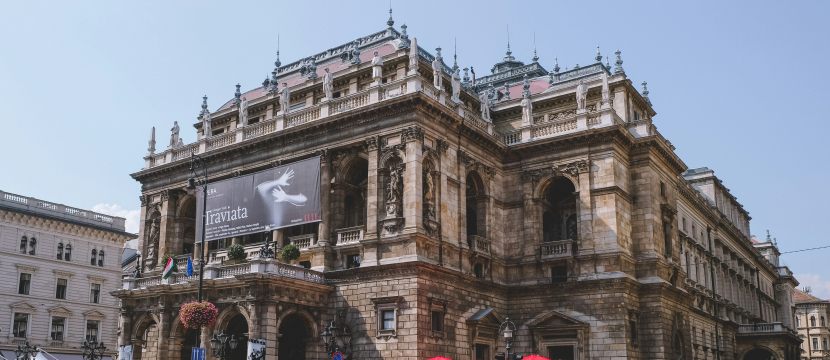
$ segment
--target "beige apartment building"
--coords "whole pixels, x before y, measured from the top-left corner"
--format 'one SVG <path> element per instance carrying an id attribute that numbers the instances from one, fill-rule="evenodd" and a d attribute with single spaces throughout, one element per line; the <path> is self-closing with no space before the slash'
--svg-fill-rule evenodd
<path id="1" fill-rule="evenodd" d="M 108 294 L 121 285 L 120 255 L 123 243 L 136 235 L 125 232 L 125 219 L 67 206 L 21 195 L 0 191 L 0 306 L 0 351 L 5 358 L 13 359 L 17 346 L 27 343 L 36 346 L 61 359 L 81 359 L 81 345 L 85 340 L 101 342 L 114 353 L 119 306 L 116 298 Z"/>
<path id="2" fill-rule="evenodd" d="M 799 336 L 802 340 L 801 347 L 801 353 L 802 359 L 810 360 L 817 359 L 825 359 L 830 358 L 830 327 L 828 323 L 830 316 L 828 312 L 828 305 L 830 305 L 830 301 L 818 298 L 807 292 L 796 289 L 794 295 L 794 299 L 796 307 L 795 312 Z"/>
<path id="3" fill-rule="evenodd" d="M 751 241 L 750 215 L 709 168 L 690 169 L 660 133 L 645 83 L 641 92 L 623 68 L 622 54 L 586 54 L 584 65 L 563 69 L 550 58 L 546 69 L 535 54 L 528 64 L 517 59 L 509 49 L 488 75 L 463 67 L 434 44 L 422 47 L 390 18 L 385 29 L 284 65 L 277 59 L 272 75 L 261 86 L 237 93 L 212 111 L 205 97 L 196 128 L 197 142 L 183 144 L 174 125 L 169 144 L 157 152 L 154 130 L 143 169 L 131 175 L 143 185 L 139 247 L 143 275 L 124 278 L 123 289 L 112 293 L 122 301 L 120 345 L 133 345 L 133 359 L 187 359 L 194 345 L 222 332 L 266 345 L 266 359 L 294 360 L 331 358 L 320 334 L 332 323 L 337 346 L 350 359 L 420 360 L 439 355 L 458 360 L 491 360 L 511 343 L 510 354 L 538 353 L 556 359 L 799 359 L 799 340 L 794 330 L 791 291 L 797 284 L 789 270 L 765 259 Z M 206 170 L 210 184 L 311 158 L 320 158 L 322 221 L 252 235 L 228 237 L 200 246 L 195 229 L 199 216 L 194 193 L 187 189 L 188 179 Z M 178 306 L 197 297 L 198 276 L 161 278 L 161 258 L 166 253 L 181 262 L 205 254 L 204 295 L 221 309 L 217 322 L 209 328 L 185 329 L 178 318 Z M 271 258 L 268 251 L 291 243 L 300 248 L 300 259 L 287 263 Z M 245 245 L 246 262 L 228 261 L 227 245 Z M 226 359 L 245 359 L 244 345 L 226 354 Z M 191 154 L 199 155 L 202 164 L 191 170 Z M 504 337 L 506 325 L 516 326 L 510 338 Z"/>

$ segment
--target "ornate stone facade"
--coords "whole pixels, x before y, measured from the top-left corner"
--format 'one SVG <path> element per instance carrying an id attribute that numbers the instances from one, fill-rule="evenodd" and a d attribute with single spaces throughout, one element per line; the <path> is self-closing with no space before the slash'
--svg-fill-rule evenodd
<path id="1" fill-rule="evenodd" d="M 339 337 L 339 347 L 352 359 L 423 359 L 440 355 L 458 359 L 491 359 L 505 348 L 497 328 L 507 315 L 517 324 L 513 352 L 539 353 L 559 359 L 743 359 L 747 349 L 765 343 L 790 360 L 797 339 L 792 333 L 758 334 L 739 328 L 746 323 L 777 323 L 784 314 L 777 289 L 789 280 L 760 256 L 749 240 L 749 216 L 712 174 L 690 171 L 651 122 L 655 112 L 626 76 L 620 57 L 614 72 L 601 62 L 551 74 L 535 62 L 526 66 L 509 53 L 490 75 L 451 93 L 451 68 L 392 28 L 275 69 L 289 102 L 261 87 L 242 94 L 249 102 L 248 126 L 240 129 L 232 101 L 207 116 L 214 136 L 183 147 L 145 157 L 145 168 L 132 175 L 142 184 L 142 250 L 148 260 L 143 278 L 126 278 L 124 290 L 116 292 L 124 306 L 121 342 L 141 348 L 141 359 L 172 359 L 188 355 L 188 347 L 220 331 L 266 342 L 267 359 L 325 358 L 320 332 L 331 321 L 348 330 L 349 338 Z M 184 189 L 191 172 L 183 149 L 201 154 L 213 181 L 312 156 L 321 156 L 322 222 L 213 242 L 204 250 L 194 240 L 195 202 Z M 163 282 L 158 276 L 157 254 L 172 254 L 178 260 L 207 253 L 205 295 L 221 308 L 220 322 L 199 332 L 182 330 L 176 319 L 177 306 L 196 297 L 196 280 L 177 275 Z M 300 246 L 302 256 L 291 265 L 255 258 L 265 240 Z M 229 264 L 224 246 L 240 242 L 252 256 L 248 263 Z M 323 81 L 332 81 L 331 97 L 322 92 Z M 696 220 L 695 231 L 687 230 L 684 221 Z"/>

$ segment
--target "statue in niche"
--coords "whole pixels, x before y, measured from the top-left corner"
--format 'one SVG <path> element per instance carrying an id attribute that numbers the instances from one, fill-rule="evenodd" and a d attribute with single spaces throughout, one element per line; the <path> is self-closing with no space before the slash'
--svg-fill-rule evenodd
<path id="1" fill-rule="evenodd" d="M 521 101 L 520 105 L 522 109 L 522 124 L 526 125 L 530 125 L 533 119 L 532 116 L 532 102 L 529 95 L 529 92 L 526 92 Z"/>
<path id="2" fill-rule="evenodd" d="M 372 66 L 372 78 L 376 80 L 378 80 L 382 79 L 382 70 L 383 60 L 379 55 L 378 51 L 375 51 L 371 62 Z"/>
<path id="3" fill-rule="evenodd" d="M 171 134 L 169 146 L 173 148 L 177 147 L 180 141 L 179 135 L 180 131 L 180 128 L 177 122 L 178 121 L 174 121 L 174 125 L 171 129 Z"/>
<path id="4" fill-rule="evenodd" d="M 577 110 L 584 110 L 586 109 L 587 91 L 587 87 L 582 79 L 576 89 Z"/>
<path id="5" fill-rule="evenodd" d="M 485 121 L 490 121 L 490 104 L 489 91 L 484 91 L 479 94 L 480 106 L 481 116 Z"/>
<path id="6" fill-rule="evenodd" d="M 150 222 L 150 229 L 148 233 L 147 252 L 147 256 L 145 260 L 145 266 L 148 271 L 150 271 L 156 267 L 158 259 L 157 254 L 157 249 L 159 245 L 159 234 L 160 232 L 158 223 L 158 219 L 155 219 Z"/>
<path id="7" fill-rule="evenodd" d="M 387 183 L 386 200 L 386 217 L 397 217 L 399 213 L 401 196 L 400 192 L 402 172 L 402 166 L 396 165 L 389 168 L 389 179 Z"/>
<path id="8" fill-rule="evenodd" d="M 325 73 L 323 79 L 323 88 L 325 95 L 326 100 L 333 100 L 333 76 L 330 72 L 328 68 L 324 68 Z"/>
<path id="9" fill-rule="evenodd" d="M 247 97 L 243 97 L 239 105 L 239 112 L 238 116 L 239 122 L 239 127 L 244 127 L 248 125 L 248 102 L 246 98 Z"/>
<path id="10" fill-rule="evenodd" d="M 454 74 L 453 72 L 451 80 L 452 94 L 452 100 L 456 102 L 461 102 L 460 98 L 461 82 L 459 69 L 455 69 Z"/>
<path id="11" fill-rule="evenodd" d="M 428 168 L 424 170 L 423 179 L 424 207 L 424 212 L 425 218 L 429 220 L 436 221 L 436 202 L 435 204 L 436 193 L 433 176 L 430 169 Z"/>
<path id="12" fill-rule="evenodd" d="M 283 86 L 282 90 L 280 94 L 280 106 L 283 112 L 283 114 L 287 114 L 290 108 L 290 91 L 287 86 L 287 83 L 284 82 L 282 85 Z"/>

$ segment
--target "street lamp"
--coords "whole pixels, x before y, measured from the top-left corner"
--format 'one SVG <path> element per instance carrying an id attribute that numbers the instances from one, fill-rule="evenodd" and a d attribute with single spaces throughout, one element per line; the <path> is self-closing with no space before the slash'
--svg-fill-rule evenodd
<path id="1" fill-rule="evenodd" d="M 218 357 L 220 360 L 224 360 L 228 352 L 236 349 L 239 343 L 239 341 L 235 335 L 228 335 L 223 333 L 225 332 L 220 332 L 219 335 L 215 334 L 210 341 L 211 347 L 213 351 L 214 356 Z"/>
<path id="2" fill-rule="evenodd" d="M 103 342 L 97 343 L 93 341 L 85 341 L 81 346 L 83 351 L 82 357 L 86 360 L 101 360 L 103 357 L 107 349 Z"/>
<path id="3" fill-rule="evenodd" d="M 30 345 L 28 341 L 25 341 L 24 344 L 19 344 L 15 353 L 16 359 L 21 360 L 25 360 L 34 359 L 35 355 L 39 351 L 37 346 Z"/>
<path id="4" fill-rule="evenodd" d="M 326 326 L 320 335 L 326 351 L 331 359 L 335 353 L 342 352 L 349 353 L 351 344 L 351 332 L 349 327 L 343 320 L 344 315 L 342 312 L 337 315 L 338 321 L 331 321 L 328 326 Z M 343 349 L 339 348 L 342 342 Z"/>
<path id="5" fill-rule="evenodd" d="M 507 316 L 504 321 L 500 324 L 499 329 L 499 333 L 502 333 L 505 343 L 505 349 L 504 360 L 512 360 L 515 355 L 512 358 L 510 352 L 514 336 L 517 329 L 516 325 Z"/>

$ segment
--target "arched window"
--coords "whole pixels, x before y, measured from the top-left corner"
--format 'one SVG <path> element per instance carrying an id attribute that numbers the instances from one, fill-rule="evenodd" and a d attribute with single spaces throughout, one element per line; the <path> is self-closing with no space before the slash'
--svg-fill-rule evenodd
<path id="1" fill-rule="evenodd" d="M 91 259 L 90 264 L 94 266 L 97 262 L 97 257 L 98 253 L 96 249 L 93 249 L 91 252 Z"/>
<path id="2" fill-rule="evenodd" d="M 20 242 L 20 253 L 25 254 L 26 254 L 27 250 L 28 243 L 28 239 L 26 236 L 22 236 Z"/>
<path id="3" fill-rule="evenodd" d="M 56 256 L 57 260 L 63 260 L 64 248 L 64 246 L 63 242 L 59 242 L 57 248 L 57 254 Z"/>
<path id="4" fill-rule="evenodd" d="M 105 255 L 103 250 L 100 250 L 98 256 L 98 266 L 103 267 L 104 265 L 104 255 Z"/>
<path id="5" fill-rule="evenodd" d="M 815 316 L 811 316 L 810 319 L 810 326 L 812 327 L 816 327 L 816 320 Z"/>
<path id="6" fill-rule="evenodd" d="M 37 242 L 36 238 L 32 237 L 31 237 L 29 241 L 29 255 L 34 255 L 36 254 L 36 250 Z"/>
<path id="7" fill-rule="evenodd" d="M 343 184 L 343 216 L 342 225 L 347 228 L 351 227 L 364 226 L 366 221 L 366 192 L 368 180 L 368 161 L 362 158 L 355 158 L 350 164 L 344 178 Z"/>
<path id="8" fill-rule="evenodd" d="M 471 235 L 486 236 L 486 200 L 483 182 L 480 176 L 476 172 L 472 172 L 466 176 L 466 229 L 467 235 Z M 468 238 L 468 242 L 472 239 Z"/>
<path id="9" fill-rule="evenodd" d="M 71 244 L 67 244 L 65 247 L 64 254 L 64 260 L 67 261 L 71 261 L 71 254 L 72 248 Z"/>
<path id="10" fill-rule="evenodd" d="M 555 179 L 549 184 L 544 193 L 543 202 L 543 217 L 542 221 L 543 229 L 543 241 L 574 240 L 578 240 L 578 235 L 576 213 L 576 204 L 575 187 L 569 180 L 563 177 L 560 177 Z"/>

